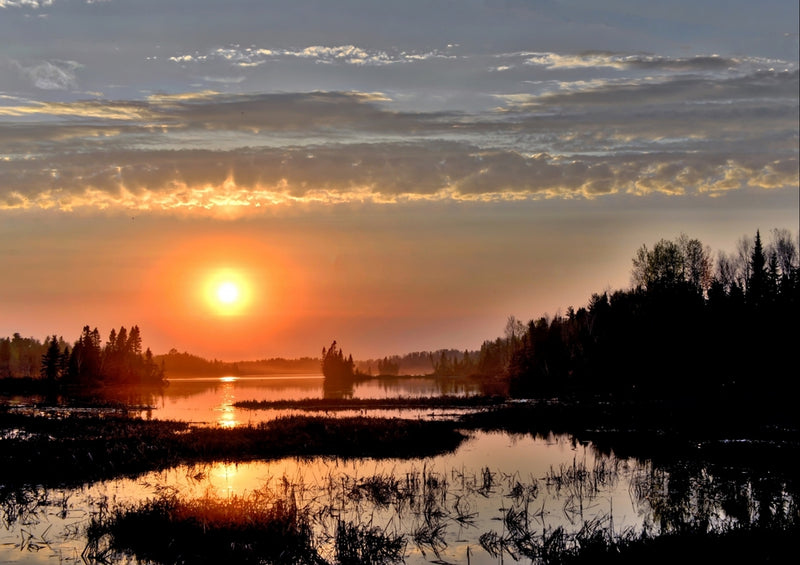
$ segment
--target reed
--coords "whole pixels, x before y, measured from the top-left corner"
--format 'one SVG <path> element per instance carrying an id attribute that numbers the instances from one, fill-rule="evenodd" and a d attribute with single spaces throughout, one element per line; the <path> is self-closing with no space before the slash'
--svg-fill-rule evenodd
<path id="1" fill-rule="evenodd" d="M 189 462 L 269 460 L 289 456 L 330 456 L 349 458 L 425 457 L 454 451 L 467 435 L 453 422 L 357 417 L 284 417 L 263 424 L 232 429 L 212 428 L 193 428 L 184 423 L 158 420 L 150 421 L 113 415 L 102 416 L 75 414 L 59 417 L 28 416 L 0 411 L 0 430 L 6 430 L 2 440 L 3 456 L 15 464 L 0 466 L 0 484 L 71 484 L 162 469 Z"/>
<path id="2" fill-rule="evenodd" d="M 337 526 L 335 543 L 336 551 L 336 562 L 340 565 L 386 565 L 403 562 L 407 543 L 405 536 L 386 532 L 378 527 L 349 523 L 339 520 Z"/>
<path id="3" fill-rule="evenodd" d="M 339 398 L 310 398 L 295 400 L 278 400 L 268 401 L 244 400 L 233 403 L 235 407 L 251 410 L 292 409 L 310 411 L 372 410 L 432 408 L 459 407 L 467 408 L 494 407 L 503 405 L 506 401 L 506 397 L 495 395 L 473 395 L 465 396 L 443 395 L 434 397 L 394 397 L 379 399 Z"/>
<path id="4" fill-rule="evenodd" d="M 93 516 L 87 531 L 87 558 L 102 561 L 119 552 L 131 553 L 141 559 L 164 563 L 292 563 L 317 565 L 323 563 L 312 543 L 313 537 L 308 514 L 297 505 L 292 494 L 280 495 L 267 489 L 246 495 L 222 498 L 209 494 L 199 499 L 184 500 L 173 494 L 167 493 L 136 506 L 114 508 L 107 516 Z"/>

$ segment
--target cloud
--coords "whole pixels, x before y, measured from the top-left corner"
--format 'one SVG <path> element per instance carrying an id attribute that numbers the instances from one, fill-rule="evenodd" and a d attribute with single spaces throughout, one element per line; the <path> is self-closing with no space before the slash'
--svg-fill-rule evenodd
<path id="1" fill-rule="evenodd" d="M 52 6 L 54 4 L 54 0 L 0 0 L 0 8 L 13 8 L 22 7 L 36 9 Z M 111 0 L 85 0 L 86 4 L 104 3 L 111 2 Z"/>
<path id="2" fill-rule="evenodd" d="M 144 100 L 92 100 L 56 103 L 5 97 L 0 102 L 0 208 L 125 208 L 176 211 L 236 209 L 256 213 L 270 206 L 352 202 L 465 201 L 612 197 L 616 195 L 719 195 L 746 188 L 769 190 L 797 188 L 798 71 L 709 72 L 697 73 L 520 83 L 528 92 L 499 92 L 500 109 L 468 112 L 398 111 L 393 94 L 331 91 L 231 94 L 211 90 L 147 96 Z M 713 62 L 703 61 L 697 67 L 712 68 Z M 357 51 L 342 56 L 359 57 Z"/>
<path id="3" fill-rule="evenodd" d="M 747 74 L 760 70 L 778 69 L 789 70 L 798 68 L 796 63 L 781 60 L 758 57 L 726 57 L 714 54 L 706 55 L 696 55 L 689 57 L 674 57 L 642 53 L 631 54 L 597 51 L 590 51 L 578 53 L 533 52 L 521 52 L 495 55 L 510 61 L 522 60 L 523 64 L 554 71 L 561 70 L 586 69 L 598 70 L 606 69 L 645 71 L 663 73 L 714 73 L 725 72 L 739 74 Z"/>
<path id="4" fill-rule="evenodd" d="M 0 0 L 0 8 L 7 8 L 24 7 L 36 9 L 53 5 L 53 0 Z"/>
<path id="5" fill-rule="evenodd" d="M 516 55 L 524 57 L 526 64 L 540 66 L 550 69 L 569 69 L 606 67 L 622 69 L 640 68 L 644 69 L 676 71 L 677 72 L 719 70 L 737 66 L 741 63 L 738 59 L 725 58 L 715 55 L 684 58 L 678 58 L 640 54 L 624 54 L 605 52 L 587 52 L 575 54 L 564 54 L 548 52 L 532 53 L 523 52 Z"/>
<path id="6" fill-rule="evenodd" d="M 781 72 L 763 71 L 741 76 L 718 78 L 704 76 L 683 76 L 655 79 L 646 77 L 638 79 L 628 78 L 613 80 L 602 79 L 554 84 L 555 88 L 542 93 L 530 94 L 496 95 L 508 103 L 508 107 L 519 110 L 527 108 L 606 106 L 604 107 L 628 107 L 632 104 L 636 106 L 678 104 L 683 106 L 691 104 L 730 104 L 735 101 L 740 102 L 774 100 L 796 101 L 796 94 L 798 83 L 798 70 Z"/>
<path id="7" fill-rule="evenodd" d="M 316 63 L 333 64 L 344 64 L 360 66 L 380 66 L 423 61 L 431 59 L 452 59 L 457 57 L 448 53 L 454 46 L 450 46 L 445 50 L 412 51 L 395 49 L 385 50 L 363 48 L 355 45 L 311 45 L 300 49 L 288 48 L 277 49 L 252 47 L 233 46 L 221 47 L 202 52 L 169 56 L 170 61 L 181 64 L 197 64 L 221 60 L 239 67 L 256 67 L 271 61 L 294 59 L 307 59 Z"/>
<path id="8" fill-rule="evenodd" d="M 243 76 L 231 77 L 220 77 L 204 76 L 203 80 L 207 82 L 227 84 L 238 84 L 244 82 L 247 78 Z"/>
<path id="9" fill-rule="evenodd" d="M 153 115 L 149 107 L 145 104 L 135 101 L 120 101 L 88 100 L 75 102 L 47 102 L 29 101 L 23 104 L 0 106 L 0 117 L 36 117 L 46 119 L 61 119 L 69 117 L 76 119 L 137 120 L 146 120 Z"/>
<path id="10" fill-rule="evenodd" d="M 422 200 L 489 201 L 552 198 L 591 198 L 613 194 L 717 194 L 748 187 L 769 189 L 794 186 L 798 183 L 797 158 L 760 154 L 717 156 L 676 153 L 660 155 L 623 155 L 615 157 L 568 157 L 544 153 L 528 155 L 510 151 L 488 151 L 460 143 L 430 141 L 423 143 L 377 143 L 207 151 L 203 150 L 158 151 L 120 151 L 64 155 L 59 158 L 30 158 L 0 163 L 0 208 L 120 208 L 164 211 L 237 209 L 252 213 L 276 205 L 320 203 L 374 202 L 387 204 Z"/>
<path id="11" fill-rule="evenodd" d="M 74 61 L 46 61 L 35 65 L 26 67 L 15 61 L 15 66 L 26 76 L 31 80 L 35 87 L 45 90 L 67 90 L 76 88 L 77 84 L 75 71 L 83 65 Z"/>

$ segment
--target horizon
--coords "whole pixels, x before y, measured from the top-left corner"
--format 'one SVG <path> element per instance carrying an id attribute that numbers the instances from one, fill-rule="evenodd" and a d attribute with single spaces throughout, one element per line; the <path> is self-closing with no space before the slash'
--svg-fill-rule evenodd
<path id="1" fill-rule="evenodd" d="M 798 3 L 779 0 L 759 5 L 708 2 L 702 14 L 687 0 L 665 6 L 622 3 L 464 3 L 457 16 L 444 4 L 377 5 L 351 0 L 333 6 L 309 1 L 252 3 L 175 0 L 156 3 L 0 0 L 0 33 L 8 41 L 0 50 L 0 255 L 5 272 L 0 279 L 0 336 L 76 339 L 83 326 L 97 327 L 104 342 L 112 328 L 138 326 L 154 355 L 176 350 L 228 362 L 315 357 L 334 340 L 359 360 L 445 349 L 472 350 L 501 335 L 509 315 L 524 322 L 586 305 L 593 293 L 630 288 L 631 259 L 639 247 L 685 234 L 720 252 L 732 253 L 741 237 L 778 228 L 800 231 Z"/>

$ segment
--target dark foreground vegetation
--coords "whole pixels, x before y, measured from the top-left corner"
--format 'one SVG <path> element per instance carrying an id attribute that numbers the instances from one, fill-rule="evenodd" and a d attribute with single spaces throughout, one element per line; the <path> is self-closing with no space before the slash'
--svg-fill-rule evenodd
<path id="1" fill-rule="evenodd" d="M 488 396 L 483 395 L 459 396 L 446 395 L 434 397 L 400 397 L 377 399 L 339 398 L 310 398 L 299 400 L 251 401 L 238 401 L 234 403 L 235 407 L 251 410 L 282 409 L 289 408 L 310 411 L 363 410 L 438 408 L 471 408 L 497 406 L 505 403 L 507 398 L 497 395 Z"/>
<path id="2" fill-rule="evenodd" d="M 398 477 L 391 474 L 360 477 L 331 476 L 315 489 L 284 479 L 275 487 L 266 486 L 247 495 L 222 497 L 208 493 L 197 499 L 184 500 L 168 490 L 153 499 L 133 506 L 118 506 L 93 518 L 87 532 L 88 542 L 83 557 L 102 562 L 112 562 L 116 554 L 129 553 L 156 563 L 286 563 L 328 565 L 404 563 L 407 546 L 414 546 L 439 563 L 448 562 L 438 558 L 447 544 L 442 533 L 450 522 L 473 528 L 474 513 L 459 503 L 472 496 L 487 496 L 498 490 L 500 479 L 486 467 L 467 490 L 452 494 L 446 475 L 414 471 Z M 759 563 L 780 562 L 794 549 L 795 537 L 800 531 L 795 523 L 769 523 L 776 513 L 767 513 L 734 526 L 709 527 L 703 515 L 675 519 L 679 513 L 662 520 L 658 530 L 614 529 L 612 516 L 604 515 L 584 521 L 577 531 L 569 533 L 562 527 L 540 529 L 532 503 L 541 489 L 591 488 L 594 483 L 615 479 L 614 467 L 592 469 L 579 466 L 550 471 L 543 482 L 517 483 L 506 493 L 498 527 L 481 533 L 476 548 L 503 562 L 504 557 L 541 564 L 600 563 Z M 407 534 L 343 518 L 376 506 L 392 508 L 400 520 L 413 520 L 419 525 Z M 664 490 L 657 475 L 639 479 L 634 496 L 650 496 L 649 490 Z M 327 500 L 320 506 L 312 504 L 320 492 Z M 692 495 L 710 494 L 693 488 Z"/>
<path id="3" fill-rule="evenodd" d="M 184 500 L 168 489 L 144 503 L 117 507 L 94 517 L 88 531 L 87 557 L 112 560 L 114 552 L 124 552 L 161 563 L 211 563 L 215 562 L 347 564 L 364 563 L 402 563 L 408 546 L 417 548 L 435 563 L 447 562 L 441 555 L 448 544 L 444 534 L 449 524 L 469 529 L 476 527 L 472 499 L 503 495 L 495 526 L 479 528 L 473 551 L 484 551 L 501 562 L 505 559 L 542 564 L 597 563 L 702 563 L 713 562 L 750 563 L 776 562 L 793 549 L 799 529 L 795 486 L 782 474 L 749 483 L 736 476 L 742 469 L 724 471 L 726 467 L 700 465 L 642 466 L 630 480 L 630 497 L 646 502 L 654 511 L 642 530 L 615 527 L 612 512 L 585 520 L 576 503 L 592 504 L 601 491 L 617 481 L 624 468 L 612 455 L 589 467 L 579 461 L 553 469 L 540 478 L 496 475 L 487 466 L 474 476 L 421 470 L 371 475 L 330 474 L 314 486 L 284 477 L 247 495 L 222 497 L 207 492 L 199 498 Z M 576 530 L 542 526 L 538 500 L 542 493 L 560 493 L 565 512 L 577 520 Z M 411 529 L 381 528 L 351 517 L 369 515 L 376 508 L 391 508 L 399 522 L 415 524 Z M 152 531 L 154 535 L 142 536 L 141 531 Z"/>
<path id="4" fill-rule="evenodd" d="M 477 401 L 472 412 L 450 421 L 331 417 L 286 417 L 259 426 L 232 429 L 191 427 L 185 423 L 145 420 L 123 416 L 108 407 L 103 417 L 74 414 L 23 415 L 7 409 L 0 410 L 0 426 L 4 458 L 15 463 L 0 467 L 0 504 L 13 509 L 29 484 L 76 484 L 192 463 L 275 459 L 289 456 L 372 457 L 425 457 L 454 450 L 471 430 L 500 430 L 514 434 L 546 435 L 553 431 L 571 434 L 575 442 L 591 441 L 604 453 L 653 461 L 653 473 L 636 483 L 635 492 L 656 508 L 660 520 L 645 532 L 616 531 L 608 517 L 586 522 L 578 533 L 534 528 L 531 517 L 537 484 L 515 485 L 507 490 L 520 501 L 503 509 L 502 528 L 481 534 L 481 551 L 544 563 L 706 562 L 710 555 L 736 562 L 751 556 L 760 563 L 789 551 L 799 531 L 797 462 L 800 450 L 797 421 L 727 417 L 718 409 L 702 416 L 697 408 L 668 403 L 630 404 L 567 402 L 503 402 L 494 397 Z M 155 563 L 401 563 L 409 543 L 437 555 L 445 519 L 469 522 L 469 511 L 438 508 L 448 481 L 430 476 L 419 478 L 382 476 L 360 478 L 358 484 L 333 483 L 347 491 L 333 498 L 388 504 L 417 497 L 418 511 L 427 521 L 409 535 L 380 529 L 367 523 L 342 520 L 330 534 L 335 552 L 322 554 L 312 528 L 316 516 L 296 500 L 302 498 L 293 484 L 281 492 L 258 492 L 242 497 L 185 499 L 170 491 L 136 505 L 110 508 L 92 519 L 85 557 L 113 563 L 115 552 L 126 552 Z M 586 492 L 610 476 L 611 470 L 578 467 L 552 471 L 544 480 L 551 488 L 571 489 L 577 480 Z M 720 503 L 736 523 L 714 528 L 709 508 Z M 486 470 L 475 488 L 479 491 L 491 489 L 496 478 Z M 752 477 L 747 491 L 739 491 L 743 477 Z"/>
<path id="5" fill-rule="evenodd" d="M 492 430 L 518 434 L 545 435 L 552 432 L 572 435 L 578 441 L 588 441 L 621 455 L 666 462 L 678 458 L 686 460 L 717 460 L 747 467 L 765 468 L 790 476 L 800 455 L 800 423 L 797 416 L 748 414 L 746 405 L 693 406 L 666 402 L 640 404 L 567 402 L 503 403 L 496 397 L 477 397 L 443 405 L 475 408 L 457 419 L 434 421 L 394 418 L 299 416 L 284 417 L 258 425 L 231 429 L 194 427 L 186 423 L 126 417 L 110 408 L 103 416 L 92 412 L 28 415 L 0 407 L 0 440 L 5 458 L 15 464 L 0 466 L 0 483 L 39 482 L 45 484 L 80 482 L 171 467 L 179 464 L 214 460 L 241 461 L 298 456 L 365 457 L 422 457 L 453 451 L 471 430 Z M 384 409 L 385 400 L 320 401 L 329 410 L 369 406 L 369 402 Z M 436 407 L 437 399 L 414 399 L 412 406 Z"/>
<path id="6" fill-rule="evenodd" d="M 77 483 L 162 469 L 185 463 L 208 461 L 236 461 L 263 460 L 294 456 L 369 457 L 424 457 L 454 450 L 466 436 L 452 423 L 394 419 L 363 418 L 285 417 L 259 425 L 232 429 L 208 428 L 191 428 L 187 423 L 155 420 L 151 421 L 114 415 L 100 416 L 73 414 L 62 418 L 19 415 L 0 409 L 0 442 L 5 460 L 14 464 L 0 466 L 0 484 L 40 483 L 44 484 Z"/>
<path id="7" fill-rule="evenodd" d="M 277 492 L 264 489 L 245 496 L 235 496 L 223 499 L 209 495 L 197 500 L 185 501 L 173 494 L 168 494 L 135 507 L 114 509 L 108 516 L 93 519 L 88 530 L 88 544 L 83 556 L 102 562 L 113 558 L 115 552 L 132 552 L 138 557 L 159 563 L 182 564 L 215 564 L 219 563 L 325 565 L 329 562 L 320 555 L 312 528 L 312 517 L 307 509 L 299 507 L 293 493 L 289 491 Z M 393 535 L 376 527 L 339 520 L 334 535 L 334 562 L 343 565 L 356 565 L 402 563 L 407 541 L 402 536 Z"/>

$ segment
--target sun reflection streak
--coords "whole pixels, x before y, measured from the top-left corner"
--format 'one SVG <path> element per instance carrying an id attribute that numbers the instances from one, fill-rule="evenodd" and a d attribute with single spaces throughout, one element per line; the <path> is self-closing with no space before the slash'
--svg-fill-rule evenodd
<path id="1" fill-rule="evenodd" d="M 236 400 L 234 385 L 235 377 L 223 377 L 219 380 L 222 382 L 222 401 L 217 410 L 221 412 L 217 419 L 217 423 L 221 428 L 232 429 L 240 425 L 241 422 L 236 418 L 236 410 L 233 405 Z"/>
<path id="2" fill-rule="evenodd" d="M 216 463 L 210 473 L 213 478 L 222 480 L 223 484 L 217 487 L 217 494 L 229 497 L 236 493 L 238 487 L 237 486 L 236 481 L 238 473 L 238 464 L 222 462 L 220 463 Z"/>

